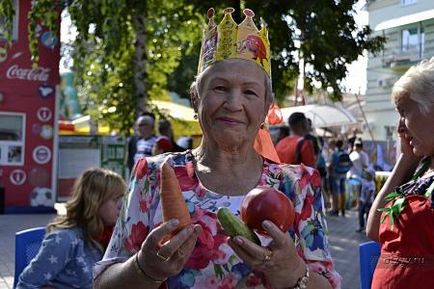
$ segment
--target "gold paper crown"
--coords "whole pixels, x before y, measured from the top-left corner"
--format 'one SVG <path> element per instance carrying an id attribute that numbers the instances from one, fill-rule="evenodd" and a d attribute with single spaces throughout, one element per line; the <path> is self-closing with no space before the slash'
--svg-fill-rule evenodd
<path id="1" fill-rule="evenodd" d="M 254 12 L 249 9 L 244 9 L 243 13 L 245 17 L 241 24 L 237 24 L 232 17 L 232 13 L 236 10 L 232 8 L 226 8 L 224 11 L 224 17 L 219 25 L 215 25 L 214 18 L 215 11 L 212 7 L 207 12 L 208 20 L 208 25 L 204 30 L 198 69 L 198 74 L 205 70 L 209 66 L 214 63 L 226 59 L 235 58 L 253 61 L 263 68 L 266 73 L 271 77 L 270 54 L 270 46 L 268 38 L 268 31 L 264 22 L 261 17 L 261 30 L 258 30 L 253 20 Z"/>

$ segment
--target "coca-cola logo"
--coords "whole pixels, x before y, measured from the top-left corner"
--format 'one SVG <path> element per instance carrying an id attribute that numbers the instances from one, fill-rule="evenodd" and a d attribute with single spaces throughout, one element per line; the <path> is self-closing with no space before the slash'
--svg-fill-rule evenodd
<path id="1" fill-rule="evenodd" d="M 17 65 L 12 65 L 14 66 L 9 67 L 7 71 L 6 76 L 8 79 L 16 79 L 32 81 L 46 82 L 49 78 L 49 74 L 51 70 L 50 68 L 39 67 L 33 68 L 21 68 Z"/>

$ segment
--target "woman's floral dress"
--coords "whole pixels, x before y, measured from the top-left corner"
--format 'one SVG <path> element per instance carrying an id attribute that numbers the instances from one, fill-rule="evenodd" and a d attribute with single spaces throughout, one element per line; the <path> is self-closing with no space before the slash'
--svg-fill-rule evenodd
<path id="1" fill-rule="evenodd" d="M 148 158 L 142 158 L 136 163 L 131 180 L 129 196 L 114 231 L 111 241 L 102 261 L 98 262 L 95 269 L 96 276 L 112 263 L 125 261 L 140 249 L 141 244 L 152 229 L 162 223 L 162 213 L 159 194 L 160 188 L 160 167 L 167 159 L 174 169 L 179 182 L 193 222 L 201 225 L 203 229 L 192 255 L 181 272 L 167 280 L 165 285 L 169 288 L 270 288 L 265 279 L 259 272 L 255 272 L 238 257 L 227 243 L 226 236 L 217 221 L 216 212 L 219 207 L 226 207 L 238 216 L 243 196 L 224 196 L 206 189 L 195 175 L 192 153 L 188 151 L 183 153 L 166 154 Z M 312 271 L 325 276 L 335 288 L 340 288 L 341 277 L 334 269 L 334 265 L 330 254 L 328 241 L 326 236 L 327 228 L 324 216 L 324 207 L 320 187 L 320 176 L 316 170 L 303 166 L 280 165 L 264 160 L 262 175 L 258 185 L 277 188 L 288 196 L 293 202 L 296 213 L 294 225 L 289 232 L 295 242 L 299 254 L 306 262 Z M 262 244 L 266 244 L 271 239 L 260 236 Z"/>

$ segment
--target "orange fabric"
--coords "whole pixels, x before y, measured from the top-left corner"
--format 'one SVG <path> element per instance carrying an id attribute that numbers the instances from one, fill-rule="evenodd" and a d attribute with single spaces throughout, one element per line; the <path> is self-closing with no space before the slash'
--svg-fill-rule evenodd
<path id="1" fill-rule="evenodd" d="M 258 154 L 262 155 L 263 157 L 276 163 L 280 164 L 281 162 L 272 142 L 269 132 L 265 129 L 260 128 L 254 142 L 254 148 Z"/>
<path id="2" fill-rule="evenodd" d="M 277 153 L 282 163 L 295 164 L 296 149 L 298 141 L 302 138 L 299 136 L 293 135 L 284 138 L 277 143 L 276 148 Z M 315 154 L 313 145 L 310 140 L 305 139 L 301 149 L 301 163 L 314 168 L 315 162 Z"/>
<path id="3" fill-rule="evenodd" d="M 283 123 L 283 116 L 281 111 L 278 105 L 274 102 L 273 103 L 270 107 L 265 122 L 271 125 L 275 125 Z"/>

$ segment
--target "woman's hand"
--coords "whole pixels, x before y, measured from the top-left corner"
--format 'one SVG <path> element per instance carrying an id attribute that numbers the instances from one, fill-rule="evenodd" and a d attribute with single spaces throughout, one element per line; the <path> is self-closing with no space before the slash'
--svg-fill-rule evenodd
<path id="1" fill-rule="evenodd" d="M 198 237 L 202 230 L 200 225 L 189 225 L 175 235 L 170 240 L 166 241 L 164 240 L 177 228 L 178 220 L 171 220 L 152 230 L 143 243 L 139 252 L 138 253 L 139 263 L 144 272 L 150 277 L 156 280 L 164 280 L 181 272 L 185 264 L 189 258 L 195 246 Z"/>
<path id="2" fill-rule="evenodd" d="M 261 247 L 243 237 L 239 236 L 229 240 L 229 244 L 240 258 L 253 268 L 264 273 L 269 283 L 275 288 L 287 288 L 295 285 L 298 279 L 304 275 L 305 271 L 305 263 L 297 253 L 294 243 L 289 234 L 281 231 L 275 224 L 270 221 L 264 221 L 263 226 L 273 240 L 268 247 Z"/>
<path id="3" fill-rule="evenodd" d="M 407 128 L 405 124 L 405 120 L 404 118 L 400 118 L 398 125 L 397 132 L 399 139 L 400 139 L 401 151 L 403 155 L 410 156 L 414 156 L 413 152 L 413 148 L 410 144 L 411 138 L 408 134 L 407 132 Z"/>

